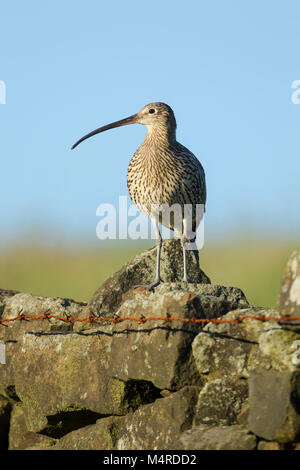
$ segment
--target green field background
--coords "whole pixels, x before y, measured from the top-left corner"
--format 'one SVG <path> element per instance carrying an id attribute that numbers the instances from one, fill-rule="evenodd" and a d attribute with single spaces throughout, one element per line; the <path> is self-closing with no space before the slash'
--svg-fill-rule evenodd
<path id="1" fill-rule="evenodd" d="M 94 292 L 106 278 L 116 271 L 133 256 L 144 249 L 154 245 L 151 241 L 145 244 L 130 241 L 125 244 L 100 242 L 95 246 L 90 247 L 85 244 L 72 249 L 62 242 L 53 248 L 44 248 L 34 243 L 26 243 L 22 245 L 12 245 L 0 251 L 0 287 L 22 291 L 44 296 L 58 296 L 72 298 L 79 301 L 88 301 Z M 200 254 L 201 267 L 211 279 L 212 283 L 238 287 L 242 289 L 249 301 L 253 304 L 265 307 L 275 306 L 278 298 L 283 269 L 292 251 L 299 248 L 296 241 L 247 240 L 243 238 L 222 243 L 206 243 Z"/>

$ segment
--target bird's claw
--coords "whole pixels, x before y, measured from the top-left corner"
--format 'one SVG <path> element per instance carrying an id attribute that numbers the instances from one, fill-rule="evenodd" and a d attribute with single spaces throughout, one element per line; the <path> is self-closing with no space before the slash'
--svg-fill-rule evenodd
<path id="1" fill-rule="evenodd" d="M 140 287 L 148 289 L 148 291 L 153 292 L 154 292 L 155 286 L 156 288 L 159 284 L 164 282 L 163 280 L 159 278 L 160 279 L 158 279 L 153 283 L 149 285 L 137 285 L 133 287 L 135 289 Z"/>

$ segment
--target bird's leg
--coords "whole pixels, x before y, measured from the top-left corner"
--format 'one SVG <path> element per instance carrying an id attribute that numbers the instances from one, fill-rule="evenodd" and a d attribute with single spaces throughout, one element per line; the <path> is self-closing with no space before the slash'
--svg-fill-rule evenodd
<path id="1" fill-rule="evenodd" d="M 161 255 L 162 239 L 161 235 L 157 227 L 157 231 L 158 233 L 156 242 L 157 248 L 156 268 L 156 274 L 154 283 L 153 283 L 149 286 L 149 290 L 154 290 L 154 288 L 158 286 L 161 282 L 163 282 L 161 278 L 160 277 L 160 259 Z"/>
<path id="2" fill-rule="evenodd" d="M 196 245 L 195 249 L 192 250 L 193 254 L 195 258 L 196 264 L 198 269 L 200 269 L 199 258 L 199 253 Z M 190 240 L 191 243 L 194 244 L 196 240 L 196 236 L 194 239 Z"/>
<path id="3" fill-rule="evenodd" d="M 181 243 L 183 254 L 183 282 L 189 282 L 188 278 L 187 267 L 187 261 L 186 244 L 189 240 L 188 239 L 188 223 L 186 219 L 187 218 L 183 218 L 182 223 Z"/>
<path id="4" fill-rule="evenodd" d="M 157 253 L 156 264 L 156 275 L 155 280 L 152 284 L 148 285 L 139 285 L 135 286 L 135 288 L 140 287 L 144 287 L 148 288 L 149 291 L 154 291 L 154 288 L 158 286 L 161 282 L 165 282 L 160 278 L 160 259 L 161 255 L 162 239 L 158 226 L 158 219 L 152 219 L 153 225 L 155 230 L 156 238 Z"/>
<path id="5" fill-rule="evenodd" d="M 192 232 L 189 229 L 188 219 L 183 219 L 183 230 L 181 236 L 181 242 L 183 253 L 183 281 L 186 282 L 190 282 L 189 278 L 188 277 L 188 273 L 187 250 L 192 251 L 195 258 L 196 263 L 198 270 L 199 268 L 199 254 L 197 249 L 197 245 L 195 248 L 195 245 L 196 235 Z M 190 245 L 188 249 L 186 246 L 187 242 Z"/>
<path id="6" fill-rule="evenodd" d="M 183 233 L 181 237 L 181 242 L 183 253 L 183 281 L 185 282 L 189 282 L 187 272 L 187 257 L 186 248 L 185 246 L 187 241 L 188 241 L 184 233 Z"/>

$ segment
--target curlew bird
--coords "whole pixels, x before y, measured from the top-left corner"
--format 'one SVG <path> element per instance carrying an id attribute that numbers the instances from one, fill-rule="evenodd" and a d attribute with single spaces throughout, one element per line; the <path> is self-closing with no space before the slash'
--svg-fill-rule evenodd
<path id="1" fill-rule="evenodd" d="M 131 159 L 127 173 L 127 182 L 129 194 L 132 201 L 141 211 L 149 216 L 153 224 L 156 236 L 157 247 L 156 277 L 154 283 L 147 287 L 151 290 L 162 282 L 160 275 L 160 259 L 162 243 L 162 239 L 159 228 L 159 223 L 167 226 L 180 237 L 183 251 L 183 281 L 188 282 L 188 275 L 186 251 L 195 239 L 197 228 L 202 219 L 206 201 L 206 192 L 205 173 L 203 167 L 194 154 L 176 140 L 176 122 L 173 110 L 166 104 L 159 102 L 147 104 L 137 113 L 126 118 L 101 127 L 84 136 L 73 145 L 72 149 L 88 138 L 106 130 L 125 125 L 137 123 L 147 125 L 148 131 L 144 140 Z M 195 249 L 194 253 L 198 267 L 199 263 L 198 251 Z M 176 209 L 172 212 L 171 208 L 179 209 L 180 217 L 175 217 Z M 198 206 L 201 210 L 197 211 Z"/>

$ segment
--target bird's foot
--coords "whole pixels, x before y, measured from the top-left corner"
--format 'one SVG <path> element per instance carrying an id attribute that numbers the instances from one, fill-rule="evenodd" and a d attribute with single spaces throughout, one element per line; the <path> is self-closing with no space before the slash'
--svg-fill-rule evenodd
<path id="1" fill-rule="evenodd" d="M 155 287 L 156 287 L 162 283 L 165 282 L 160 278 L 153 281 L 155 282 L 151 284 L 141 285 L 137 285 L 133 287 L 135 289 L 140 287 L 148 289 L 148 291 L 153 292 L 154 292 Z"/>

